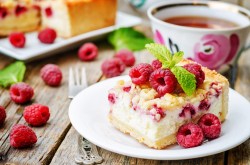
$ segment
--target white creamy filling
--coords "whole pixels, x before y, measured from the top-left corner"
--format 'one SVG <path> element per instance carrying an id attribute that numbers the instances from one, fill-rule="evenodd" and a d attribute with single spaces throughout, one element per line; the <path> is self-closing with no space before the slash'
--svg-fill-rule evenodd
<path id="1" fill-rule="evenodd" d="M 149 114 L 145 114 L 145 112 L 138 110 L 137 111 L 133 110 L 130 101 L 131 99 L 129 94 L 124 94 L 122 95 L 118 95 L 118 99 L 116 100 L 115 104 L 111 105 L 112 113 L 113 116 L 134 129 L 143 135 L 154 141 L 160 139 L 177 132 L 179 127 L 188 121 L 193 120 L 189 117 L 179 117 L 179 115 L 182 111 L 183 107 L 178 108 L 172 111 L 166 111 L 166 116 L 159 121 L 153 120 L 153 116 Z M 219 114 L 222 110 L 222 95 L 220 94 L 218 98 L 212 95 L 209 100 L 210 106 L 209 111 L 203 110 L 197 110 L 200 103 L 200 100 L 193 104 L 193 105 L 196 110 L 196 114 L 191 118 L 194 118 L 199 115 L 199 116 L 206 113 L 212 113 L 217 116 L 221 115 Z"/>

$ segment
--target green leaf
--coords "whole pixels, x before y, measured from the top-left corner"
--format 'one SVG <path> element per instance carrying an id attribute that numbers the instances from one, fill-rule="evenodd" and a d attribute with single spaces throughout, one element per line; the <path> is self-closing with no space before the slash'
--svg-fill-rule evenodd
<path id="1" fill-rule="evenodd" d="M 172 59 L 175 64 L 174 65 L 178 63 L 183 59 L 184 53 L 185 52 L 180 51 L 178 52 L 177 52 L 174 54 Z"/>
<path id="2" fill-rule="evenodd" d="M 174 74 L 177 79 L 178 82 L 184 91 L 188 96 L 192 95 L 195 92 L 196 88 L 196 81 L 195 76 L 182 67 L 178 66 L 173 66 L 175 67 L 171 68 L 172 73 Z"/>
<path id="3" fill-rule="evenodd" d="M 133 51 L 137 51 L 145 49 L 145 45 L 149 43 L 152 43 L 153 41 L 152 39 L 145 37 L 146 36 L 142 33 L 137 31 L 132 28 L 120 28 L 109 34 L 108 39 L 108 40 L 113 47 L 114 47 L 116 51 L 123 49 L 127 49 Z"/>
<path id="4" fill-rule="evenodd" d="M 170 51 L 164 46 L 159 44 L 153 43 L 149 44 L 148 44 L 145 46 L 149 52 L 155 56 L 162 64 L 162 67 L 165 68 L 170 68 L 172 65 L 172 56 Z"/>
<path id="5" fill-rule="evenodd" d="M 26 68 L 25 64 L 22 62 L 18 61 L 9 65 L 5 68 L 1 70 L 0 71 L 0 86 L 2 86 L 6 88 L 15 83 L 20 82 L 23 80 Z"/>

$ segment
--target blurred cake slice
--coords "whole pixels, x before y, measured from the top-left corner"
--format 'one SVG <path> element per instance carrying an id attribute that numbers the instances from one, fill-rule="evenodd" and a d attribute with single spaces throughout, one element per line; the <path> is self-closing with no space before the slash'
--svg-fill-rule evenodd
<path id="1" fill-rule="evenodd" d="M 67 38 L 87 32 L 98 29 L 114 25 L 115 24 L 117 4 L 117 0 L 51 0 L 47 1 L 41 1 L 42 15 L 42 26 L 52 28 L 56 30 L 59 36 Z"/>
<path id="2" fill-rule="evenodd" d="M 32 0 L 0 0 L 0 36 L 6 36 L 13 32 L 28 32 L 33 31 L 38 29 L 40 25 L 40 8 L 36 5 L 34 4 Z"/>
<path id="3" fill-rule="evenodd" d="M 109 91 L 108 97 L 110 104 L 110 109 L 109 118 L 111 123 L 122 132 L 129 134 L 140 142 L 145 144 L 150 147 L 160 149 L 167 147 L 169 145 L 176 143 L 176 135 L 180 126 L 189 122 L 197 122 L 201 116 L 207 113 L 215 114 L 221 121 L 224 121 L 228 110 L 228 98 L 229 84 L 227 79 L 218 73 L 203 67 L 201 68 L 205 74 L 205 80 L 196 90 L 191 96 L 188 96 L 184 93 L 167 93 L 160 97 L 155 90 L 149 86 L 142 86 L 133 84 L 131 81 L 125 82 L 126 81 L 121 81 L 113 88 Z M 186 60 L 184 60 L 177 65 L 181 66 L 194 62 Z"/>

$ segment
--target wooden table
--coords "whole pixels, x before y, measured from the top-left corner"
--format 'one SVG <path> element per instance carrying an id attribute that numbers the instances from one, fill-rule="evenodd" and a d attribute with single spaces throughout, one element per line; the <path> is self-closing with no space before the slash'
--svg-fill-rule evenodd
<path id="1" fill-rule="evenodd" d="M 19 123 L 26 124 L 22 116 L 23 109 L 27 105 L 17 105 L 10 100 L 8 90 L 0 88 L 0 104 L 6 108 L 8 117 L 3 128 L 0 128 L 0 151 L 6 152 L 8 158 L 4 161 L 0 162 L 0 164 L 56 164 L 60 165 L 65 164 L 75 164 L 74 157 L 77 152 L 77 138 L 78 134 L 75 129 L 71 126 L 68 116 L 68 109 L 70 102 L 67 96 L 68 92 L 68 68 L 74 66 L 85 66 L 87 70 L 88 83 L 91 84 L 98 82 L 102 79 L 102 74 L 100 68 L 102 61 L 113 56 L 114 55 L 114 51 L 106 41 L 100 41 L 96 42 L 99 48 L 99 56 L 94 62 L 81 62 L 77 56 L 77 49 L 61 53 L 51 57 L 41 60 L 27 63 L 27 70 L 25 78 L 25 82 L 31 85 L 35 91 L 34 103 L 39 103 L 47 105 L 50 107 L 51 115 L 49 122 L 43 127 L 33 127 L 33 129 L 36 133 L 38 138 L 38 142 L 33 148 L 20 150 L 11 148 L 9 146 L 9 132 L 12 125 Z M 229 165 L 233 164 L 248 165 L 250 164 L 250 140 L 247 140 L 246 142 L 235 148 L 225 152 L 211 156 L 196 159 L 177 161 L 160 161 L 140 159 L 125 156 L 113 153 L 100 148 L 97 149 L 104 159 L 103 165 L 116 164 L 124 164 L 128 165 L 132 164 L 145 165 L 143 164 L 152 165 L 162 164 L 181 165 L 185 164 L 192 165 L 196 164 L 207 165 Z M 238 73 L 236 78 L 235 89 L 250 101 L 250 51 L 245 51 L 242 55 L 239 61 Z M 39 76 L 39 72 L 42 66 L 49 63 L 57 64 L 62 69 L 63 75 L 63 81 L 61 87 L 53 88 L 45 85 Z M 151 61 L 152 57 L 146 51 L 136 52 L 137 63 Z M 14 60 L 0 54 L 0 69 L 14 61 Z M 141 25 L 136 28 L 151 36 L 150 26 Z M 231 79 L 231 72 L 226 75 Z M 128 70 L 124 73 L 126 74 Z"/>

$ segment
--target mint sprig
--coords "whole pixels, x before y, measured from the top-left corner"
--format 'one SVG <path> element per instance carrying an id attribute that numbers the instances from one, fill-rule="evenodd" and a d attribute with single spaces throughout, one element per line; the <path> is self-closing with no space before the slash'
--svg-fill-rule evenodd
<path id="1" fill-rule="evenodd" d="M 145 49 L 145 44 L 152 43 L 153 43 L 153 40 L 149 38 L 148 38 L 142 33 L 130 27 L 122 27 L 124 28 L 120 28 L 114 31 L 108 35 L 108 40 L 110 44 L 114 47 L 116 51 L 123 49 L 127 49 L 133 51 L 137 51 Z"/>
<path id="2" fill-rule="evenodd" d="M 5 69 L 0 70 L 0 86 L 4 87 L 4 88 L 8 87 L 13 84 L 19 82 L 21 82 L 23 80 L 26 68 L 25 64 L 22 62 L 18 61 L 16 62 L 11 64 L 4 68 Z"/>
<path id="3" fill-rule="evenodd" d="M 145 44 L 147 45 L 145 46 L 149 52 L 155 56 L 162 64 L 162 68 L 165 69 L 167 68 L 171 70 L 171 71 L 175 76 L 178 82 L 182 88 L 185 93 L 190 96 L 191 95 L 195 92 L 196 86 L 196 81 L 195 76 L 182 67 L 178 66 L 175 65 L 180 62 L 183 58 L 184 53 L 182 51 L 176 52 L 173 56 L 171 53 L 165 46 L 159 44 L 153 43 L 149 44 Z"/>

